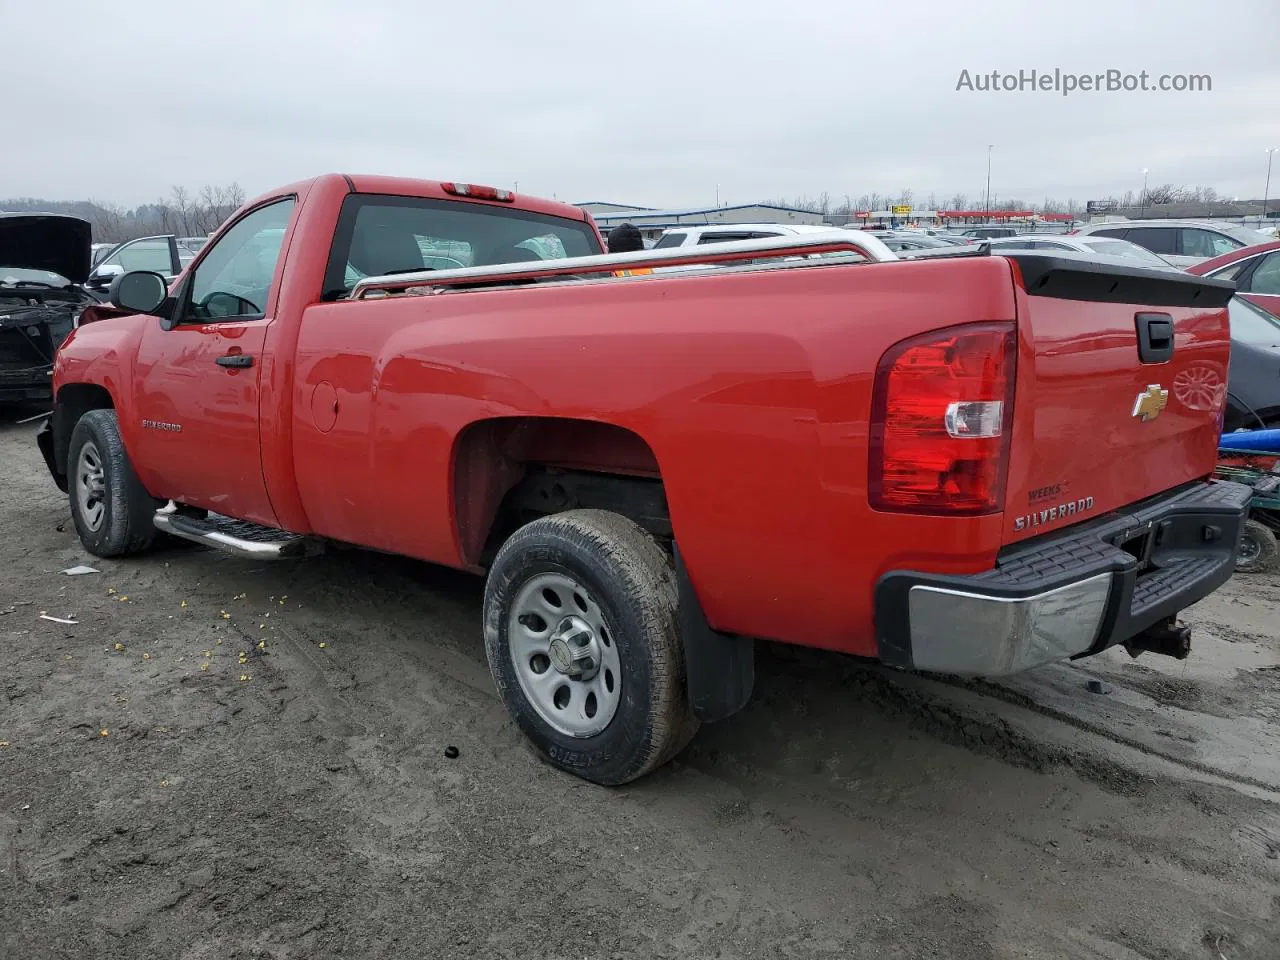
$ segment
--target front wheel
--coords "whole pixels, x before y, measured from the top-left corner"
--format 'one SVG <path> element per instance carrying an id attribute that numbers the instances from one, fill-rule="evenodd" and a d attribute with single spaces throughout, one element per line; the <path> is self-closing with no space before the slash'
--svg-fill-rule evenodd
<path id="1" fill-rule="evenodd" d="M 1280 565 L 1280 549 L 1275 532 L 1258 520 L 1250 519 L 1246 521 L 1236 565 L 1237 572 L 1254 573 L 1265 573 Z"/>
<path id="2" fill-rule="evenodd" d="M 150 547 L 157 534 L 154 524 L 154 514 L 160 503 L 149 495 L 135 474 L 124 447 L 115 410 L 95 409 L 85 413 L 73 428 L 67 460 L 69 497 L 72 517 L 81 542 L 88 551 L 98 557 L 109 558 L 139 553 Z"/>
<path id="3" fill-rule="evenodd" d="M 484 605 L 484 631 L 489 667 L 506 709 L 540 754 L 553 765 L 598 784 L 617 785 L 632 781 L 666 762 L 689 742 L 697 728 L 686 694 L 683 652 L 677 626 L 677 593 L 672 563 L 653 538 L 630 520 L 606 511 L 578 510 L 541 518 L 521 528 L 502 545 L 487 577 Z"/>

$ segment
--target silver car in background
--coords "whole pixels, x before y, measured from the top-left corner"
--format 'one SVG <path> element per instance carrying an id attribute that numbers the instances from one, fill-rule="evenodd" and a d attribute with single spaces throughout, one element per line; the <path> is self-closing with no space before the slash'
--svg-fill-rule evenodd
<path id="1" fill-rule="evenodd" d="M 1072 233 L 1073 237 L 1107 237 L 1129 241 L 1157 254 L 1177 267 L 1186 267 L 1244 247 L 1266 242 L 1270 238 L 1252 229 L 1235 224 L 1204 220 L 1141 220 L 1109 221 L 1087 224 Z"/>
<path id="2" fill-rule="evenodd" d="M 1134 265 L 1174 270 L 1180 269 L 1160 256 L 1136 244 L 1124 240 L 1103 236 L 1067 236 L 1063 235 L 1047 236 L 1022 235 L 1017 237 L 994 239 L 988 242 L 993 253 L 1011 250 L 1067 251 L 1093 256 L 1101 256 L 1133 261 Z"/>

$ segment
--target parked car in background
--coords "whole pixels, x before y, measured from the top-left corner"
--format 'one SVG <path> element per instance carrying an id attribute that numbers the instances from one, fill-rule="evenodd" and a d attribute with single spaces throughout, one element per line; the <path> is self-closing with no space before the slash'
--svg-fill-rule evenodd
<path id="1" fill-rule="evenodd" d="M 139 238 L 116 244 L 94 266 L 85 283 L 85 288 L 91 293 L 101 298 L 105 296 L 115 278 L 125 273 L 142 270 L 158 273 L 167 279 L 175 278 L 195 256 L 195 252 L 180 244 L 174 235 L 163 235 Z"/>
<path id="2" fill-rule="evenodd" d="M 1237 294 L 1229 303 L 1231 342 L 1224 431 L 1280 427 L 1280 318 Z M 1180 383 L 1175 379 L 1173 388 L 1176 394 Z"/>
<path id="3" fill-rule="evenodd" d="M 977 240 L 1010 237 L 1018 236 L 1018 231 L 1010 227 L 1001 227 L 983 226 L 965 229 L 961 235 Z"/>
<path id="4" fill-rule="evenodd" d="M 1177 267 L 1186 267 L 1249 246 L 1265 242 L 1269 239 L 1252 229 L 1233 224 L 1211 221 L 1189 220 L 1131 220 L 1103 222 L 1085 225 L 1072 232 L 1071 236 L 1100 236 L 1126 240 L 1159 255 Z"/>
<path id="5" fill-rule="evenodd" d="M 91 224 L 79 218 L 49 214 L 0 214 L 0 405 L 15 405 L 34 402 L 48 403 L 52 397 L 51 371 L 56 350 L 72 331 L 84 306 L 97 302 L 80 287 L 89 272 Z"/>
<path id="6" fill-rule="evenodd" d="M 1274 315 L 1280 315 L 1280 241 L 1271 241 L 1242 248 L 1187 268 L 1187 273 L 1235 281 L 1237 295 Z"/>
<path id="7" fill-rule="evenodd" d="M 1071 252 L 1132 260 L 1137 265 L 1174 270 L 1179 269 L 1163 258 L 1136 244 L 1115 238 L 1102 236 L 1094 237 L 1021 235 L 1017 237 L 990 240 L 991 251 L 997 253 L 1009 250 L 1071 251 Z"/>
<path id="8" fill-rule="evenodd" d="M 945 250 L 954 249 L 955 244 L 939 238 L 932 237 L 923 233 L 903 231 L 899 232 L 873 233 L 893 252 L 904 252 L 924 250 Z"/>
<path id="9" fill-rule="evenodd" d="M 755 239 L 803 235 L 835 231 L 839 228 L 823 224 L 781 224 L 758 223 L 754 224 L 719 224 L 672 228 L 664 231 L 652 249 L 663 249 Z"/>
<path id="10" fill-rule="evenodd" d="M 849 234 L 845 229 L 823 224 L 781 224 L 757 223 L 753 224 L 719 224 L 672 228 L 665 231 L 652 248 L 666 250 L 757 239 L 773 239 L 791 236 L 809 236 L 829 234 L 839 239 Z M 702 270 L 705 266 L 698 264 L 686 264 L 681 266 L 655 267 L 654 272 L 678 272 Z M 872 241 L 877 254 L 883 259 L 893 259 L 893 253 L 877 239 Z M 811 255 L 819 257 L 847 255 L 842 253 Z M 862 235 L 876 237 L 875 232 L 865 231 Z"/>

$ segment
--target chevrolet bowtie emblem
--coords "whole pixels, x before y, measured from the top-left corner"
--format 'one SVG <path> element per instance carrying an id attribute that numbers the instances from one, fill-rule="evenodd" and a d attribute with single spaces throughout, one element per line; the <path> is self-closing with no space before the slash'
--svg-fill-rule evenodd
<path id="1" fill-rule="evenodd" d="M 1140 418 L 1142 422 L 1147 422 L 1158 417 L 1167 405 L 1169 393 L 1167 389 L 1162 389 L 1159 384 L 1151 384 L 1143 392 L 1138 394 L 1133 407 L 1132 416 Z"/>

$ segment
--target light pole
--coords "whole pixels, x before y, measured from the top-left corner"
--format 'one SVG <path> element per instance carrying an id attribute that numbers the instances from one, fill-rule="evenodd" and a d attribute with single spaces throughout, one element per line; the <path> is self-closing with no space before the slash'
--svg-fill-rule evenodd
<path id="1" fill-rule="evenodd" d="M 990 218 L 990 204 L 991 196 L 990 192 L 992 151 L 993 145 L 988 145 L 988 162 L 985 207 L 986 220 L 989 222 Z"/>
<path id="2" fill-rule="evenodd" d="M 1145 213 L 1145 205 L 1147 198 L 1148 168 L 1143 168 L 1143 185 L 1140 200 L 1140 220 Z"/>
<path id="3" fill-rule="evenodd" d="M 1264 188 L 1264 197 L 1262 213 L 1262 217 L 1265 222 L 1267 216 L 1269 196 L 1269 185 L 1271 173 L 1272 158 L 1274 153 L 1279 149 L 1274 147 L 1266 149 L 1267 157 L 1267 169 L 1266 180 Z"/>

